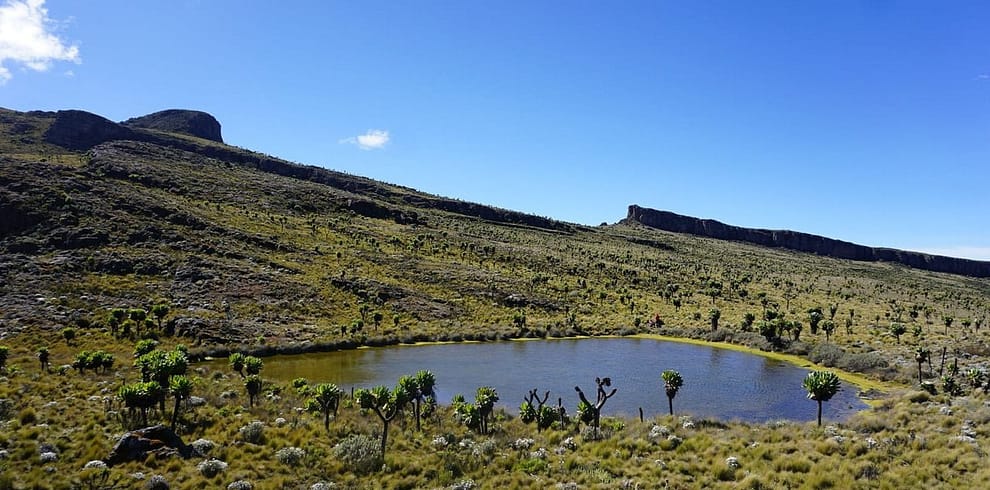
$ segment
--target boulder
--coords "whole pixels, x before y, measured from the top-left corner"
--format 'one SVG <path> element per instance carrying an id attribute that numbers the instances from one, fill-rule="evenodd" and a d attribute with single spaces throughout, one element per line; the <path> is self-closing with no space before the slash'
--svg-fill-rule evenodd
<path id="1" fill-rule="evenodd" d="M 152 454 L 157 458 L 165 458 L 175 456 L 186 458 L 199 455 L 194 448 L 183 443 L 181 438 L 170 428 L 162 424 L 135 430 L 123 435 L 114 446 L 108 457 L 104 460 L 108 467 L 131 461 L 142 461 Z"/>

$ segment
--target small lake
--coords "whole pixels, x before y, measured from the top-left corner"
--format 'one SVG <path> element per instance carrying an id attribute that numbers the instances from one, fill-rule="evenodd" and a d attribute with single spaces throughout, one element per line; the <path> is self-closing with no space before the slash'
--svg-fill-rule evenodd
<path id="1" fill-rule="evenodd" d="M 664 369 L 675 369 L 683 375 L 684 385 L 674 399 L 674 414 L 752 422 L 785 419 L 799 421 L 815 420 L 817 403 L 808 399 L 802 385 L 808 369 L 757 355 L 700 345 L 639 338 L 589 338 L 383 347 L 323 353 L 277 356 L 265 359 L 263 378 L 286 382 L 302 377 L 312 382 L 333 382 L 345 390 L 382 384 L 393 387 L 400 376 L 425 369 L 436 374 L 438 401 L 446 405 L 458 392 L 471 401 L 478 386 L 489 385 L 495 387 L 501 399 L 499 405 L 515 413 L 530 389 L 551 390 L 551 404 L 561 397 L 570 415 L 574 414 L 578 401 L 574 386 L 580 386 L 593 401 L 595 396 L 594 377 L 610 377 L 618 392 L 604 407 L 603 414 L 637 416 L 640 406 L 646 416 L 667 413 L 667 401 L 659 376 Z M 824 405 L 823 419 L 842 420 L 867 407 L 856 395 L 858 388 L 844 382 L 841 391 Z M 225 360 L 216 360 L 214 365 L 226 369 Z"/>

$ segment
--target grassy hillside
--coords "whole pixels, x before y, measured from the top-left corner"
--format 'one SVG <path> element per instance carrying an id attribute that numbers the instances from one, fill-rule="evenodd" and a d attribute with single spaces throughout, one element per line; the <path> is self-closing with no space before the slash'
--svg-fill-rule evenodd
<path id="1" fill-rule="evenodd" d="M 613 488 L 618 485 L 702 487 L 733 482 L 744 488 L 849 487 L 856 478 L 865 486 L 901 486 L 904 482 L 971 487 L 987 483 L 984 423 L 990 419 L 982 389 L 973 392 L 965 373 L 985 368 L 990 280 L 926 272 L 888 264 L 852 262 L 665 232 L 624 223 L 591 228 L 431 196 L 403 187 L 305 167 L 193 137 L 151 131 L 148 141 L 110 141 L 77 153 L 44 142 L 54 114 L 0 111 L 0 345 L 10 348 L 1 390 L 0 488 L 86 487 L 85 462 L 106 457 L 117 437 L 133 423 L 115 395 L 122 384 L 141 380 L 131 355 L 140 338 L 157 338 L 160 350 L 186 344 L 190 357 L 236 351 L 259 354 L 436 340 L 490 340 L 526 337 L 650 333 L 733 342 L 758 349 L 788 352 L 887 382 L 889 398 L 849 423 L 828 429 L 792 424 L 750 426 L 706 421 L 685 429 L 677 419 L 659 418 L 683 443 L 650 436 L 651 422 L 612 421 L 607 440 L 593 442 L 573 426 L 542 432 L 502 415 L 492 435 L 472 435 L 444 406 L 419 434 L 406 422 L 394 428 L 383 471 L 362 473 L 333 455 L 334 446 L 352 434 L 375 434 L 377 418 L 345 404 L 327 436 L 318 417 L 296 412 L 305 399 L 290 387 L 267 384 L 261 401 L 250 407 L 239 375 L 193 367 L 194 391 L 206 404 L 183 411 L 178 432 L 185 441 L 212 439 L 229 470 L 208 480 L 195 468 L 200 459 L 153 459 L 116 466 L 108 473 L 129 489 L 147 484 L 128 475 L 162 473 L 176 487 L 221 486 L 243 477 L 259 488 L 307 488 L 320 479 L 349 488 L 439 488 L 467 478 L 487 486 Z M 56 372 L 83 351 L 105 350 L 117 359 L 109 373 Z M 109 320 L 112 308 L 150 310 L 166 304 L 166 314 L 129 324 Z M 935 381 L 936 395 L 916 393 L 918 346 L 934 353 L 922 376 Z M 966 397 L 947 395 L 939 379 L 956 362 Z M 265 439 L 246 444 L 237 429 L 255 419 L 265 422 Z M 307 464 L 280 463 L 274 452 L 287 446 L 303 447 Z M 827 340 L 824 329 L 811 333 L 810 308 L 837 326 Z M 58 461 L 41 463 L 38 444 L 55 445 Z M 41 372 L 35 353 L 47 347 L 53 372 Z M 517 438 L 535 438 L 533 449 L 512 449 Z M 542 445 L 550 452 L 545 458 L 528 454 Z M 577 446 L 553 452 L 570 436 Z M 905 325 L 899 338 L 891 333 L 892 322 Z M 739 469 L 726 467 L 730 455 L 742 462 Z M 454 444 L 449 447 L 434 440 L 445 433 Z M 486 448 L 457 445 L 465 437 Z M 712 329 L 711 310 L 718 309 L 718 325 Z M 794 320 L 803 324 L 797 341 Z"/>

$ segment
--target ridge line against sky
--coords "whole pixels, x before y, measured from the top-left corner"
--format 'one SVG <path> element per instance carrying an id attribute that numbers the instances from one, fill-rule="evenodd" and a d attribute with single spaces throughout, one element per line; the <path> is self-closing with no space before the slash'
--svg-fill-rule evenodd
<path id="1" fill-rule="evenodd" d="M 986 184 L 990 177 L 990 34 L 981 21 L 990 18 L 990 3 L 957 3 L 844 1 L 815 4 L 787 2 L 623 2 L 622 9 L 592 1 L 478 4 L 425 1 L 415 3 L 310 1 L 279 5 L 224 0 L 130 1 L 0 0 L 0 105 L 20 110 L 80 108 L 118 121 L 172 107 L 209 111 L 221 121 L 226 142 L 303 163 L 315 164 L 452 197 L 589 225 L 620 220 L 628 203 L 754 228 L 789 229 L 863 244 L 988 260 L 990 253 Z"/>

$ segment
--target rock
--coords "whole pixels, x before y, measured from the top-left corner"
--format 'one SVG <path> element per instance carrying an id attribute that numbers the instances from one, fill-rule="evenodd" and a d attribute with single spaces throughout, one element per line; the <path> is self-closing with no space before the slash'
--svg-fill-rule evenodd
<path id="1" fill-rule="evenodd" d="M 347 201 L 347 208 L 355 213 L 360 215 L 377 219 L 390 219 L 399 224 L 405 224 L 422 223 L 422 221 L 415 212 L 403 211 L 393 207 L 380 204 L 371 200 L 356 198 L 352 198 Z"/>
<path id="2" fill-rule="evenodd" d="M 112 466 L 129 461 L 142 461 L 150 454 L 160 458 L 178 455 L 183 458 L 188 458 L 197 454 L 194 448 L 183 443 L 179 437 L 168 427 L 164 425 L 157 425 L 125 433 L 115 445 L 105 461 L 108 466 Z"/>
<path id="3" fill-rule="evenodd" d="M 185 134 L 217 142 L 223 143 L 220 123 L 210 114 L 200 111 L 176 109 L 169 109 L 139 117 L 126 120 L 122 124 L 128 127 L 151 129 L 168 132 Z"/>
<path id="4" fill-rule="evenodd" d="M 955 258 L 886 248 L 875 248 L 810 234 L 786 230 L 774 230 L 746 228 L 729 225 L 711 219 L 700 219 L 630 204 L 625 221 L 676 233 L 683 233 L 724 240 L 739 241 L 769 247 L 776 247 L 842 259 L 876 262 L 892 262 L 918 269 L 976 277 L 990 277 L 990 262 Z"/>
<path id="5" fill-rule="evenodd" d="M 970 420 L 965 420 L 961 428 L 961 435 L 966 437 L 975 438 L 977 435 L 976 431 L 972 428 L 973 422 Z"/>
<path id="6" fill-rule="evenodd" d="M 734 469 L 742 467 L 741 466 L 741 465 L 736 457 L 729 456 L 725 461 L 727 466 Z"/>
<path id="7" fill-rule="evenodd" d="M 98 144 L 108 141 L 120 139 L 133 139 L 137 137 L 134 131 L 95 114 L 78 110 L 57 111 L 55 120 L 43 136 L 45 141 L 71 150 L 86 150 Z"/>
<path id="8" fill-rule="evenodd" d="M 206 321 L 200 318 L 190 317 L 177 317 L 168 321 L 165 327 L 166 334 L 170 335 L 174 335 L 182 337 L 195 338 L 201 333 L 205 332 L 210 328 L 210 324 Z"/>

